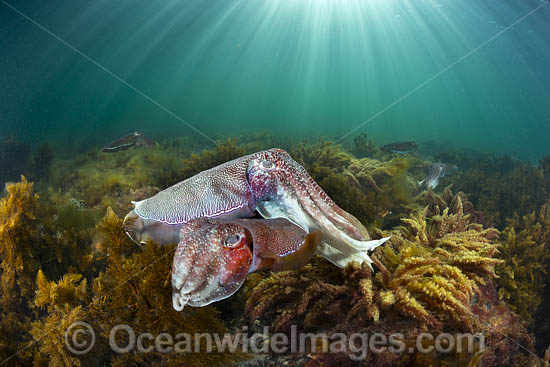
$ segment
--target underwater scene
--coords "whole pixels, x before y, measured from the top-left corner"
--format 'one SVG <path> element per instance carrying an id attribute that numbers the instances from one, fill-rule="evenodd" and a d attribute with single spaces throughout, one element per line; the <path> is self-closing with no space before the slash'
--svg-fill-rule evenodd
<path id="1" fill-rule="evenodd" d="M 550 2 L 546 0 L 179 0 L 64 1 L 0 0 L 0 366 L 233 366 L 237 367 L 472 366 L 550 366 L 550 44 Z"/>

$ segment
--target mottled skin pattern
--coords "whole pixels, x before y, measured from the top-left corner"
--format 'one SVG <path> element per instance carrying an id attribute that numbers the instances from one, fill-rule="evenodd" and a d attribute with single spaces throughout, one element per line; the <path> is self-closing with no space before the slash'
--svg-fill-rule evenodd
<path id="1" fill-rule="evenodd" d="M 284 219 L 267 220 L 227 219 L 217 219 L 199 218 L 181 226 L 180 240 L 174 257 L 172 270 L 173 308 L 179 311 L 186 305 L 198 307 L 229 297 L 241 287 L 248 273 L 262 269 L 283 270 L 299 268 L 309 261 L 321 239 L 320 232 L 308 233 Z"/>
<path id="2" fill-rule="evenodd" d="M 370 241 L 366 229 L 357 219 L 336 205 L 305 170 L 302 166 L 292 159 L 288 153 L 280 149 L 271 149 L 257 154 L 250 162 L 248 168 L 248 181 L 256 200 L 256 208 L 264 218 L 286 218 L 310 233 L 315 230 L 321 230 L 323 237 L 323 244 L 318 248 L 318 252 L 330 261 L 339 266 L 344 266 L 350 261 L 373 263 L 366 253 L 384 242 L 388 239 Z"/>
<path id="3" fill-rule="evenodd" d="M 179 311 L 186 305 L 200 307 L 228 297 L 234 293 L 242 286 L 252 262 L 253 257 L 244 228 L 235 224 L 228 223 L 223 226 L 216 226 L 207 219 L 196 219 L 182 226 L 180 236 L 181 240 L 174 256 L 172 272 L 173 302 L 173 308 Z"/>
<path id="4" fill-rule="evenodd" d="M 386 239 L 370 241 L 367 231 L 357 219 L 337 206 L 302 167 L 282 149 L 270 149 L 239 158 L 203 172 L 164 190 L 151 198 L 135 203 L 135 209 L 126 216 L 124 227 L 129 236 L 137 242 L 152 239 L 160 243 L 178 242 L 179 226 L 197 218 L 241 218 L 252 217 L 256 210 L 265 218 L 286 218 L 310 234 L 317 229 L 322 233 L 323 242 L 317 249 L 318 253 L 337 265 L 344 267 L 349 261 L 372 262 L 366 252 L 383 243 Z"/>
<path id="5" fill-rule="evenodd" d="M 284 218 L 266 220 L 250 219 L 218 220 L 221 222 L 226 221 L 240 225 L 250 232 L 253 244 L 253 261 L 250 272 L 265 269 L 270 269 L 274 271 L 280 271 L 300 268 L 306 264 L 314 254 L 317 246 L 319 245 L 322 239 L 322 235 L 320 231 L 314 231 L 308 234 L 304 230 L 285 219 Z"/>
<path id="6" fill-rule="evenodd" d="M 186 223 L 192 219 L 204 217 L 210 218 L 215 217 L 253 217 L 255 208 L 255 201 L 246 178 L 246 170 L 249 162 L 255 155 L 250 155 L 236 159 L 200 173 L 174 185 L 143 201 L 134 202 L 135 206 L 134 211 L 140 218 L 168 224 L 181 224 Z"/>

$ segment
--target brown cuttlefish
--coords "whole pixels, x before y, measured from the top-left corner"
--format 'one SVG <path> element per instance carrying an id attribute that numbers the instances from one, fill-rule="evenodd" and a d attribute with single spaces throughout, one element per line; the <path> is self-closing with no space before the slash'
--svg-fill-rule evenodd
<path id="1" fill-rule="evenodd" d="M 175 310 L 180 311 L 186 306 L 201 307 L 226 298 L 235 293 L 243 284 L 247 275 L 256 271 L 268 269 L 279 271 L 299 268 L 306 264 L 314 254 L 322 239 L 321 231 L 317 230 L 308 234 L 304 230 L 285 219 L 217 219 L 202 218 L 192 220 L 182 226 L 179 235 L 180 240 L 174 256 L 172 270 L 173 306 Z"/>
<path id="2" fill-rule="evenodd" d="M 139 131 L 134 132 L 126 135 L 114 141 L 102 149 L 102 152 L 109 153 L 113 153 L 126 150 L 132 147 L 139 146 L 152 146 L 157 145 L 155 141 L 146 137 L 144 134 Z"/>

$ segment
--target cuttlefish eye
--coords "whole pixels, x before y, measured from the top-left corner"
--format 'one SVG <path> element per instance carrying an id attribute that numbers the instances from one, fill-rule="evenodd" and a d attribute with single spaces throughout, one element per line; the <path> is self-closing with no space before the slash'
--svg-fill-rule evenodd
<path id="1" fill-rule="evenodd" d="M 241 238 L 240 235 L 231 235 L 226 238 L 224 242 L 224 246 L 229 248 L 233 248 L 237 246 L 240 242 Z"/>
<path id="2" fill-rule="evenodd" d="M 275 168 L 275 164 L 271 161 L 267 160 L 264 160 L 260 162 L 260 167 L 263 169 L 267 170 L 271 170 Z"/>

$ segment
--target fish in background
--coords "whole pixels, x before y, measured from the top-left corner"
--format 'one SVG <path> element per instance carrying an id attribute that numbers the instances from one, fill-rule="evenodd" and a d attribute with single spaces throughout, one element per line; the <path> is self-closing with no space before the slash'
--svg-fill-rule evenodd
<path id="1" fill-rule="evenodd" d="M 109 153 L 113 153 L 127 150 L 132 147 L 145 146 L 154 146 L 157 144 L 154 140 L 147 138 L 144 134 L 139 131 L 134 132 L 126 135 L 114 141 L 102 149 L 102 152 Z"/>
<path id="2" fill-rule="evenodd" d="M 425 184 L 427 188 L 435 189 L 439 183 L 439 178 L 455 173 L 458 169 L 456 165 L 450 166 L 452 165 L 448 165 L 441 163 L 435 163 L 431 166 L 429 174 L 422 180 L 418 182 L 420 187 Z"/>
<path id="3" fill-rule="evenodd" d="M 414 156 L 419 156 L 419 152 L 417 144 L 413 141 L 404 141 L 402 142 L 396 142 L 384 145 L 380 147 L 382 151 L 398 154 L 410 154 Z"/>

